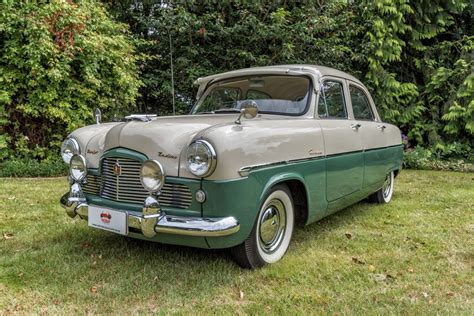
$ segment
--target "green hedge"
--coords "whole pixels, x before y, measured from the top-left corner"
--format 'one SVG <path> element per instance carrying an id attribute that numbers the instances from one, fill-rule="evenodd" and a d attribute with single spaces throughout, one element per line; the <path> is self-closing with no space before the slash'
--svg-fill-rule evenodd
<path id="1" fill-rule="evenodd" d="M 403 162 L 404 168 L 412 169 L 429 170 L 442 170 L 449 171 L 470 172 L 474 172 L 474 165 L 473 161 L 467 161 L 463 159 L 450 159 L 448 160 L 440 159 L 429 150 L 421 147 L 416 147 L 416 148 L 408 150 L 404 153 L 404 160 Z"/>
<path id="2" fill-rule="evenodd" d="M 59 158 L 56 160 L 47 160 L 40 162 L 36 160 L 30 159 L 22 159 L 8 160 L 4 162 L 0 163 L 0 177 L 42 177 L 65 176 L 68 168 L 66 164 Z"/>

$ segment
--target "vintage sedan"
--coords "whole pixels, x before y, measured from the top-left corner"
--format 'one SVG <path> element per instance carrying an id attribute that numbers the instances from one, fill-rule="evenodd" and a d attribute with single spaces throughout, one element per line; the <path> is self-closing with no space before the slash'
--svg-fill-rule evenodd
<path id="1" fill-rule="evenodd" d="M 400 129 L 382 121 L 367 89 L 358 79 L 346 73 L 327 67 L 307 65 L 284 65 L 239 70 L 198 79 L 197 100 L 189 115 L 162 117 L 146 115 L 132 115 L 119 122 L 99 123 L 81 128 L 71 133 L 64 142 L 61 153 L 64 161 L 70 165 L 70 190 L 60 200 L 69 216 L 87 220 L 90 227 L 145 240 L 204 248 L 230 248 L 237 263 L 244 268 L 254 268 L 279 261 L 287 251 L 296 224 L 307 225 L 366 198 L 378 203 L 388 203 L 392 197 L 395 178 L 401 167 L 403 153 Z"/>

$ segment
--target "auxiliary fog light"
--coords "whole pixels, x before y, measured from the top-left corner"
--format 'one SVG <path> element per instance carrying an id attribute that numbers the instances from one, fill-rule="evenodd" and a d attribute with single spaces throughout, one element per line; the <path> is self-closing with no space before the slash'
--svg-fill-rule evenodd
<path id="1" fill-rule="evenodd" d="M 79 182 L 85 179 L 85 178 L 87 174 L 86 161 L 84 157 L 80 155 L 74 154 L 70 160 L 70 165 L 69 172 L 72 179 Z"/>
<path id="2" fill-rule="evenodd" d="M 143 163 L 140 173 L 140 179 L 142 184 L 145 189 L 151 193 L 155 193 L 159 191 L 163 187 L 165 180 L 165 176 L 163 168 L 159 162 L 155 160 L 148 160 Z"/>

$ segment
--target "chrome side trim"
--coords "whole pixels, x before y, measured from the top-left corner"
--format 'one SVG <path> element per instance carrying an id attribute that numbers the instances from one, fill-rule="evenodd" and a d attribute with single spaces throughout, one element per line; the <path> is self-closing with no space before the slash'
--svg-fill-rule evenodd
<path id="1" fill-rule="evenodd" d="M 381 147 L 366 149 L 348 152 L 343 152 L 334 154 L 326 155 L 322 154 L 311 157 L 305 158 L 294 159 L 290 160 L 267 163 L 260 164 L 247 166 L 240 168 L 238 172 L 241 177 L 247 177 L 251 170 L 264 168 L 281 165 L 298 162 L 304 162 L 306 161 L 332 157 L 337 156 L 354 153 L 385 149 L 402 146 L 402 144 L 396 144 L 398 145 L 393 145 Z"/>
<path id="2" fill-rule="evenodd" d="M 275 166 L 288 164 L 290 163 L 303 162 L 307 161 L 320 159 L 324 157 L 323 155 L 319 155 L 321 156 L 317 156 L 305 158 L 296 159 L 281 161 L 269 163 L 247 166 L 240 168 L 238 172 L 240 176 L 245 177 L 247 177 L 251 170 L 252 171 L 258 169 L 266 168 Z"/>

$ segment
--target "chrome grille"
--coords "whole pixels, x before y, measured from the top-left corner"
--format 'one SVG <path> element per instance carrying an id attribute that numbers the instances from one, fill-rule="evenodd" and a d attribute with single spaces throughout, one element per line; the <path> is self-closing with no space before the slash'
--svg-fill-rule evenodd
<path id="1" fill-rule="evenodd" d="M 104 158 L 102 161 L 102 179 L 101 196 L 105 198 L 114 200 L 120 202 L 142 204 L 149 194 L 143 187 L 140 181 L 140 174 L 141 162 L 135 160 L 124 158 Z M 180 184 L 165 184 L 159 197 L 159 202 L 164 206 L 185 209 L 191 205 L 192 199 L 192 195 L 190 190 L 187 186 Z M 114 166 L 118 162 L 121 167 L 121 173 L 118 177 L 114 172 Z"/>
<path id="2" fill-rule="evenodd" d="M 165 184 L 163 188 L 159 197 L 159 201 L 162 205 L 167 206 L 178 208 L 186 209 L 191 205 L 192 199 L 192 195 L 190 190 L 187 186 L 180 184 Z"/>
<path id="3" fill-rule="evenodd" d="M 84 192 L 89 194 L 98 195 L 100 194 L 100 188 L 101 180 L 99 176 L 93 175 L 88 175 L 87 178 L 87 182 L 84 184 L 83 189 Z"/>

